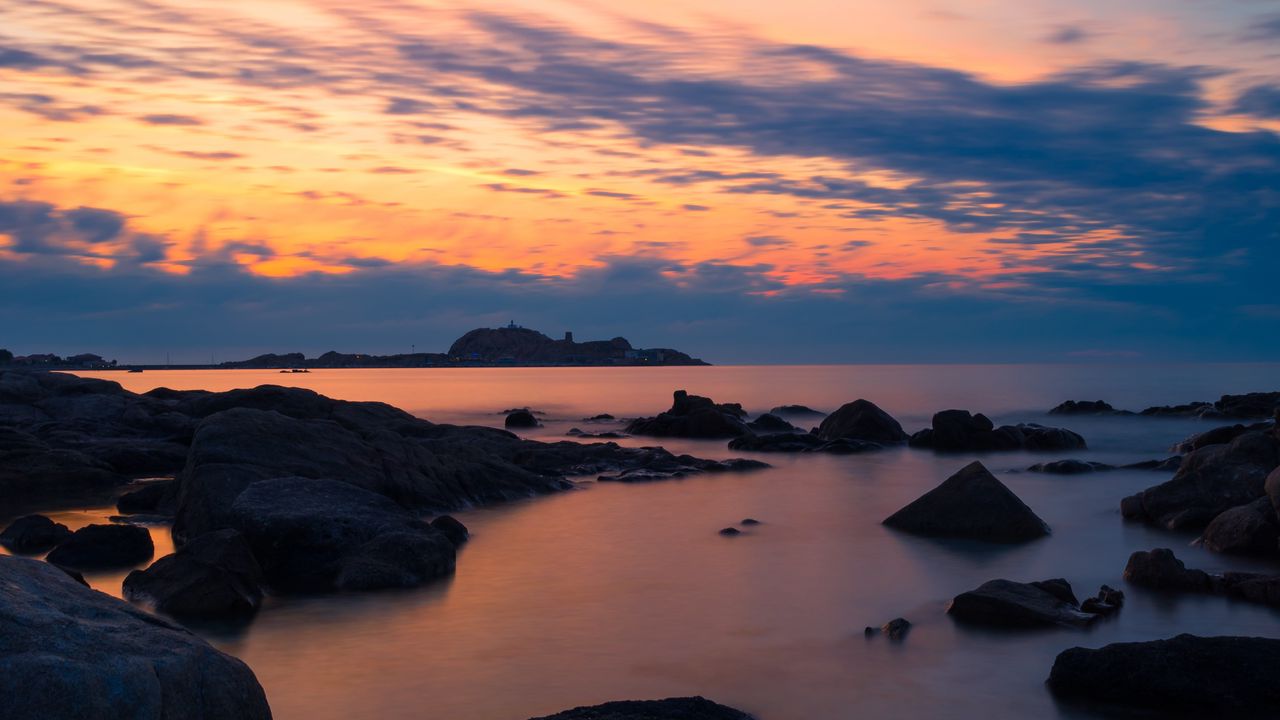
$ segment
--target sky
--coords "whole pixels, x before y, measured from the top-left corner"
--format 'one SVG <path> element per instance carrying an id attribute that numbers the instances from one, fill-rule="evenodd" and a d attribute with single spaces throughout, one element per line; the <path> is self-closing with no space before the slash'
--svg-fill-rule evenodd
<path id="1" fill-rule="evenodd" d="M 863 2 L 844 0 L 653 0 L 632 4 L 569 0 L 452 3 L 421 0 L 25 0 L 0 6 L 0 345 L 16 352 L 95 352 L 127 362 L 208 362 L 267 352 L 400 352 L 444 349 L 469 328 L 516 323 L 581 339 L 625 336 L 638 346 L 674 347 L 714 362 L 1006 362 L 1275 360 L 1280 350 L 1280 5 L 1276 0 L 995 0 Z"/>

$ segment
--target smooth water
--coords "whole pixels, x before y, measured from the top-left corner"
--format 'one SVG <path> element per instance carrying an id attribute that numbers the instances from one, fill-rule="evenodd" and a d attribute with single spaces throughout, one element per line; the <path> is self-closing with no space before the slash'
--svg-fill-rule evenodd
<path id="1" fill-rule="evenodd" d="M 900 449 L 858 456 L 762 455 L 773 469 L 632 486 L 582 481 L 578 491 L 456 514 L 473 531 L 453 579 L 419 590 L 271 600 L 247 631 L 207 635 L 212 643 L 248 662 L 266 689 L 275 716 L 284 720 L 366 717 L 514 720 L 613 699 L 700 694 L 771 720 L 855 718 L 1074 717 L 1055 704 L 1042 685 L 1056 654 L 1067 647 L 1168 637 L 1178 633 L 1280 636 L 1280 613 L 1215 597 L 1164 597 L 1124 585 L 1120 574 L 1131 551 L 1168 545 L 1193 568 L 1257 569 L 1259 565 L 1189 547 L 1192 538 L 1121 522 L 1119 498 L 1168 478 L 1168 473 L 1121 471 L 1063 478 L 1016 471 L 1034 462 L 1064 457 L 1014 453 L 977 456 L 1053 527 L 1052 537 L 1009 549 L 924 539 L 889 531 L 879 522 L 974 458 Z M 301 385 L 339 398 L 386 401 L 434 421 L 502 425 L 501 409 L 526 405 L 548 414 L 532 438 L 557 439 L 587 416 L 652 414 L 669 406 L 671 391 L 680 388 L 759 411 L 795 402 L 828 411 L 860 396 L 875 401 L 914 431 L 939 409 L 958 407 L 987 413 L 997 422 L 1040 421 L 1082 432 L 1092 448 L 1070 456 L 1116 463 L 1166 457 L 1173 442 L 1212 425 L 1195 421 L 1136 418 L 1047 418 L 1043 412 L 1064 399 L 1104 399 L 1130 409 L 1280 388 L 1278 365 L 893 366 L 324 370 L 286 376 L 268 371 L 182 371 L 99 374 L 140 392 L 158 386 L 219 390 L 268 383 Z M 943 612 L 950 597 L 997 577 L 1023 581 L 1065 576 L 1082 598 L 1106 583 L 1126 590 L 1128 602 L 1120 614 L 1086 631 L 988 632 L 956 626 Z M 715 458 L 731 456 L 723 441 L 627 440 Z M 915 625 L 899 644 L 861 632 L 901 615 Z M 58 519 L 76 526 L 111 513 L 107 508 L 60 513 Z M 734 539 L 715 532 L 748 516 L 764 523 Z M 122 573 L 88 578 L 101 590 L 118 594 Z"/>

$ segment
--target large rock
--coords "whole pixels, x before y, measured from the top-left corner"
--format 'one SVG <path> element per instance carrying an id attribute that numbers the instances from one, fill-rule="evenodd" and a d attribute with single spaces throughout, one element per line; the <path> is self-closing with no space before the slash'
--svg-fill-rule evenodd
<path id="1" fill-rule="evenodd" d="M 1183 562 L 1177 559 L 1169 549 L 1155 549 L 1148 552 L 1141 551 L 1133 553 L 1124 571 L 1125 579 L 1134 584 L 1157 590 L 1171 592 L 1213 593 L 1274 607 L 1280 607 L 1280 575 L 1257 573 L 1228 572 L 1221 574 L 1212 574 L 1199 570 L 1186 568 Z"/>
<path id="2" fill-rule="evenodd" d="M 1104 709 L 1124 709 L 1161 713 L 1176 717 L 1275 718 L 1280 711 L 1280 685 L 1275 682 L 1275 669 L 1280 666 L 1280 640 L 1252 637 L 1199 637 L 1185 634 L 1166 640 L 1110 644 L 1099 649 L 1073 648 L 1058 654 L 1046 684 L 1060 699 L 1097 705 Z"/>
<path id="3" fill-rule="evenodd" d="M 714 439 L 731 438 L 749 434 L 751 430 L 743 420 L 745 414 L 739 404 L 718 404 L 708 398 L 689 394 L 682 389 L 674 393 L 673 404 L 670 409 L 654 417 L 636 419 L 629 423 L 626 430 L 629 434 L 662 437 L 677 437 L 701 439 Z"/>
<path id="4" fill-rule="evenodd" d="M 873 403 L 864 399 L 859 399 L 846 404 L 824 419 L 820 425 L 817 434 L 821 439 L 829 441 L 841 439 L 849 439 L 886 444 L 904 443 L 908 438 L 898 421 Z"/>
<path id="5" fill-rule="evenodd" d="M 1272 418 L 1280 404 L 1280 392 L 1259 392 L 1240 395 L 1225 395 L 1213 403 L 1201 401 L 1181 405 L 1152 407 L 1142 411 L 1142 415 L 1162 417 L 1195 417 L 1205 419 L 1235 419 L 1258 420 Z"/>
<path id="6" fill-rule="evenodd" d="M 921 535 L 972 539 L 1003 543 L 1014 543 L 1027 541 L 1049 534 L 1048 526 L 1010 490 L 990 473 L 980 462 L 974 462 L 960 470 L 938 486 L 892 515 L 883 522 L 887 526 Z"/>
<path id="7" fill-rule="evenodd" d="M 154 554 L 154 546 L 149 532 L 146 528 L 132 525 L 92 524 L 79 529 L 50 552 L 46 559 L 51 563 L 80 570 L 90 570 L 129 567 L 149 560 Z"/>
<path id="8" fill-rule="evenodd" d="M 15 553 L 28 554 L 44 553 L 73 535 L 67 526 L 40 515 L 29 515 L 13 521 L 0 535 L 0 544 Z"/>
<path id="9" fill-rule="evenodd" d="M 947 613 L 961 622 L 978 625 L 1011 628 L 1026 628 L 1052 626 L 1083 627 L 1097 619 L 1099 615 L 1083 612 L 1065 580 L 1054 580 L 1035 583 L 1021 583 L 1003 579 L 985 582 L 979 588 L 957 595 L 948 606 Z"/>
<path id="10" fill-rule="evenodd" d="M 0 557 L 0 699 L 0 718 L 40 718 L 44 720 L 81 720 L 87 718 L 154 718 L 158 720 L 268 720 L 271 716 L 264 693 L 250 669 L 240 661 L 217 651 L 196 636 L 143 611 L 77 583 L 59 568 L 34 560 Z"/>
<path id="11" fill-rule="evenodd" d="M 1268 474 L 1280 465 L 1280 442 L 1273 431 L 1257 431 L 1240 435 L 1229 443 L 1205 446 L 1184 457 L 1179 469 L 1171 480 L 1121 500 L 1121 511 L 1124 516 L 1175 530 L 1201 530 L 1220 514 L 1234 507 L 1248 504 L 1264 495 L 1264 486 Z"/>
<path id="12" fill-rule="evenodd" d="M 789 422 L 778 416 L 771 413 L 765 413 L 746 424 L 752 431 L 762 433 L 787 433 L 796 432 L 797 429 Z"/>
<path id="13" fill-rule="evenodd" d="M 1048 414 L 1053 415 L 1080 416 L 1100 416 L 1133 415 L 1132 411 L 1118 410 L 1106 402 L 1099 400 L 1097 401 L 1066 401 L 1051 409 Z"/>
<path id="14" fill-rule="evenodd" d="M 518 409 L 507 414 L 504 423 L 505 427 L 510 428 L 535 428 L 541 425 L 532 412 L 526 409 Z"/>
<path id="15" fill-rule="evenodd" d="M 1047 427 L 1031 423 L 995 427 L 991 420 L 981 413 L 973 414 L 964 410 L 947 410 L 934 414 L 931 426 L 912 435 L 908 443 L 913 447 L 931 449 L 942 452 L 962 452 L 1028 450 L 1037 451 L 1085 449 L 1086 443 L 1081 436 L 1069 430 Z"/>
<path id="16" fill-rule="evenodd" d="M 245 618 L 256 612 L 262 602 L 264 577 L 250 547 L 242 535 L 234 530 L 222 530 L 205 534 L 191 540 L 175 553 L 159 559 L 148 568 L 131 572 L 124 580 L 123 591 L 126 598 L 154 606 L 156 610 L 183 619 Z"/>
<path id="17" fill-rule="evenodd" d="M 415 586 L 452 573 L 455 565 L 455 546 L 446 535 L 383 496 L 341 481 L 301 478 L 277 478 L 254 483 L 237 497 L 230 511 L 232 524 L 246 537 L 270 585 L 284 591 L 313 591 Z"/>
<path id="18" fill-rule="evenodd" d="M 753 720 L 751 716 L 729 707 L 718 704 L 701 697 L 684 697 L 644 701 L 616 701 L 594 706 L 585 706 L 530 720 Z"/>
<path id="19" fill-rule="evenodd" d="M 1270 499 L 1264 496 L 1248 504 L 1229 509 L 1215 517 L 1205 529 L 1201 537 L 1202 546 L 1215 552 L 1241 554 L 1276 555 L 1280 545 L 1280 521 Z"/>

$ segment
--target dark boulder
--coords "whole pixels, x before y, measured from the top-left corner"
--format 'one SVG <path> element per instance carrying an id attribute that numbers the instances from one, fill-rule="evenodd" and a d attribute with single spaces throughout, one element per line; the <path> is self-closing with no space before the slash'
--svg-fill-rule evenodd
<path id="1" fill-rule="evenodd" d="M 161 509 L 161 505 L 169 493 L 175 489 L 175 483 L 171 480 L 166 481 L 150 482 L 144 484 L 138 489 L 121 495 L 117 500 L 116 507 L 121 514 L 158 514 Z"/>
<path id="2" fill-rule="evenodd" d="M 911 436 L 909 443 L 912 447 L 931 449 L 942 452 L 961 452 L 1026 450 L 1041 451 L 1086 449 L 1086 443 L 1080 435 L 1065 429 L 1047 427 L 1035 424 L 1024 424 L 995 427 L 991 420 L 982 414 L 973 414 L 964 410 L 946 410 L 935 414 L 932 419 L 932 426 Z"/>
<path id="3" fill-rule="evenodd" d="M 90 570 L 129 567 L 149 560 L 154 554 L 154 546 L 149 531 L 145 528 L 132 525 L 92 524 L 79 529 L 50 552 L 46 559 L 53 564 L 81 570 Z"/>
<path id="4" fill-rule="evenodd" d="M 673 405 L 669 410 L 651 418 L 639 418 L 628 424 L 626 431 L 630 434 L 663 437 L 676 437 L 708 439 L 729 438 L 750 434 L 751 430 L 743 421 L 744 413 L 739 404 L 718 404 L 707 398 L 688 394 L 684 389 L 674 392 Z"/>
<path id="5" fill-rule="evenodd" d="M 822 417 L 827 414 L 803 405 L 791 404 L 774 407 L 770 411 L 771 414 L 782 416 L 803 417 Z"/>
<path id="6" fill-rule="evenodd" d="M 381 495 L 338 481 L 301 478 L 279 478 L 253 483 L 236 498 L 230 513 L 234 527 L 244 534 L 270 585 L 282 591 L 313 591 L 415 586 L 454 572 L 456 548 L 447 536 Z"/>
<path id="7" fill-rule="evenodd" d="M 1114 470 L 1114 466 L 1096 462 L 1071 459 L 1035 464 L 1029 467 L 1028 471 L 1048 474 L 1069 475 L 1084 474 Z"/>
<path id="8" fill-rule="evenodd" d="M 758 520 L 753 518 L 745 518 L 738 524 L 745 526 L 752 526 L 759 525 L 762 523 Z"/>
<path id="9" fill-rule="evenodd" d="M 133 571 L 124 579 L 123 592 L 127 599 L 152 605 L 158 611 L 183 619 L 245 618 L 256 612 L 262 602 L 264 578 L 250 547 L 242 535 L 234 530 L 221 530 L 198 536 L 184 545 L 175 553 L 161 558 L 146 569 Z"/>
<path id="10" fill-rule="evenodd" d="M 1080 415 L 1089 416 L 1134 415 L 1131 411 L 1118 410 L 1106 402 L 1100 400 L 1096 401 L 1066 401 L 1051 409 L 1048 414 L 1053 415 L 1080 416 Z"/>
<path id="11" fill-rule="evenodd" d="M 1280 465 L 1280 442 L 1273 431 L 1241 434 L 1229 443 L 1205 446 L 1186 456 L 1173 478 L 1122 500 L 1121 511 L 1124 516 L 1175 530 L 1200 530 L 1218 515 L 1234 507 L 1250 503 L 1264 494 L 1264 484 L 1269 473 Z"/>
<path id="12" fill-rule="evenodd" d="M 247 665 L 216 650 L 195 635 L 128 604 L 77 583 L 58 568 L 38 561 L 0 557 L 0 696 L 0 717 L 54 720 L 80 720 L 86 718 L 155 718 L 159 720 L 222 720 L 269 720 L 271 714 L 262 688 Z"/>
<path id="13" fill-rule="evenodd" d="M 1080 605 L 1080 609 L 1084 612 L 1104 616 L 1111 615 L 1118 611 L 1124 604 L 1124 593 L 1103 584 L 1097 596 L 1088 598 Z"/>
<path id="14" fill-rule="evenodd" d="M 1251 503 L 1226 510 L 1214 518 L 1205 529 L 1200 539 L 1204 547 L 1215 552 L 1242 554 L 1275 555 L 1280 547 L 1280 521 L 1269 497 L 1264 496 Z"/>
<path id="15" fill-rule="evenodd" d="M 796 432 L 795 426 L 778 416 L 770 413 L 766 413 L 747 423 L 748 427 L 756 432 L 773 433 Z"/>
<path id="16" fill-rule="evenodd" d="M 903 618 L 895 618 L 882 626 L 880 629 L 882 633 L 891 640 L 897 641 L 904 639 L 911 626 L 910 622 Z"/>
<path id="17" fill-rule="evenodd" d="M 920 535 L 963 538 L 1003 543 L 1014 543 L 1027 541 L 1049 534 L 1048 526 L 1010 490 L 990 473 L 980 462 L 974 462 L 954 474 L 940 485 L 884 520 L 886 526 Z"/>
<path id="18" fill-rule="evenodd" d="M 455 518 L 449 515 L 443 515 L 433 519 L 430 524 L 434 528 L 446 536 L 455 547 L 459 546 L 466 542 L 470 536 L 468 528 L 462 523 Z"/>
<path id="19" fill-rule="evenodd" d="M 718 704 L 701 697 L 685 697 L 645 701 L 616 701 L 594 706 L 585 706 L 530 720 L 754 720 L 751 716 L 729 707 Z"/>
<path id="20" fill-rule="evenodd" d="M 29 515 L 13 521 L 0 535 L 0 544 L 15 553 L 28 554 L 44 553 L 73 535 L 66 525 L 57 523 L 42 515 Z"/>
<path id="21" fill-rule="evenodd" d="M 1208 592 L 1212 589 L 1210 576 L 1203 571 L 1187 569 L 1182 561 L 1177 559 L 1171 550 L 1166 548 L 1158 548 L 1150 551 L 1137 551 L 1131 555 L 1124 570 L 1124 579 L 1130 583 L 1158 590 L 1179 591 Z"/>
<path id="22" fill-rule="evenodd" d="M 719 530 L 718 533 L 719 535 L 729 537 L 741 535 L 741 531 L 737 528 L 731 527 L 726 527 Z"/>
<path id="23" fill-rule="evenodd" d="M 1048 688 L 1060 699 L 1113 709 L 1125 709 L 1166 714 L 1178 717 L 1274 718 L 1280 708 L 1280 686 L 1275 682 L 1274 671 L 1280 664 L 1280 640 L 1252 637 L 1200 637 L 1184 634 L 1165 640 L 1109 644 L 1099 649 L 1073 648 L 1058 654 L 1047 681 Z"/>
<path id="24" fill-rule="evenodd" d="M 859 399 L 844 405 L 823 420 L 816 433 L 821 439 L 829 441 L 847 439 L 885 444 L 904 443 L 908 438 L 898 421 L 873 403 L 864 399 Z"/>
<path id="25" fill-rule="evenodd" d="M 540 422 L 529 410 L 521 409 L 508 413 L 504 422 L 505 427 L 510 428 L 535 428 L 540 426 Z"/>
<path id="26" fill-rule="evenodd" d="M 1083 627 L 1094 621 L 1098 616 L 1081 610 L 1065 580 L 1044 581 L 1040 583 L 1022 583 L 1001 579 L 989 581 L 976 589 L 957 595 L 948 606 L 947 612 L 958 621 L 969 624 L 1007 628 L 1027 628 L 1052 626 Z"/>

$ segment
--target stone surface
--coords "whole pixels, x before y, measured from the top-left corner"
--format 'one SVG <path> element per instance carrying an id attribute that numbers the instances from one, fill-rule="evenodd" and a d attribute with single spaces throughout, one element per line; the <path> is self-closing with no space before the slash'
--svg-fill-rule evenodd
<path id="1" fill-rule="evenodd" d="M 1200 637 L 1184 634 L 1165 640 L 1111 644 L 1098 649 L 1075 647 L 1058 654 L 1046 684 L 1059 699 L 1096 705 L 1105 710 L 1127 709 L 1189 717 L 1274 718 L 1280 710 L 1280 686 L 1275 681 L 1275 668 L 1280 667 L 1280 640 L 1249 637 Z"/>
<path id="2" fill-rule="evenodd" d="M 29 515 L 14 520 L 0 535 L 0 544 L 15 553 L 26 554 L 37 554 L 46 552 L 73 535 L 66 525 L 57 523 L 42 515 Z"/>
<path id="3" fill-rule="evenodd" d="M 90 718 L 153 718 L 157 720 L 267 720 L 272 716 L 262 689 L 250 669 L 238 660 L 217 651 L 196 636 L 157 617 L 80 584 L 56 567 L 34 560 L 0 557 L 0 706 L 0 717 L 51 720 L 84 720 Z"/>
<path id="4" fill-rule="evenodd" d="M 1049 534 L 1048 526 L 1010 490 L 977 461 L 954 474 L 940 485 L 884 520 L 886 526 L 922 535 L 971 539 L 1003 543 L 1014 543 L 1027 541 Z"/>
<path id="5" fill-rule="evenodd" d="M 530 720 L 754 720 L 751 716 L 729 707 L 717 704 L 700 696 L 643 701 L 616 701 L 594 706 L 585 706 Z"/>
<path id="6" fill-rule="evenodd" d="M 1280 547 L 1280 521 L 1269 497 L 1263 496 L 1251 503 L 1226 510 L 1214 518 L 1205 529 L 1201 537 L 1202 546 L 1215 552 L 1240 554 L 1275 555 Z"/>
<path id="7" fill-rule="evenodd" d="M 80 570 L 88 570 L 129 567 L 149 560 L 154 554 L 154 545 L 146 528 L 130 525 L 119 525 L 91 524 L 77 530 L 50 552 L 46 559 L 51 563 Z"/>
<path id="8" fill-rule="evenodd" d="M 234 530 L 220 530 L 196 537 L 173 554 L 160 558 L 147 569 L 133 571 L 124 579 L 123 592 L 127 599 L 152 605 L 158 611 L 183 619 L 245 618 L 256 612 L 263 599 L 263 575 L 248 543 L 240 533 Z"/>

